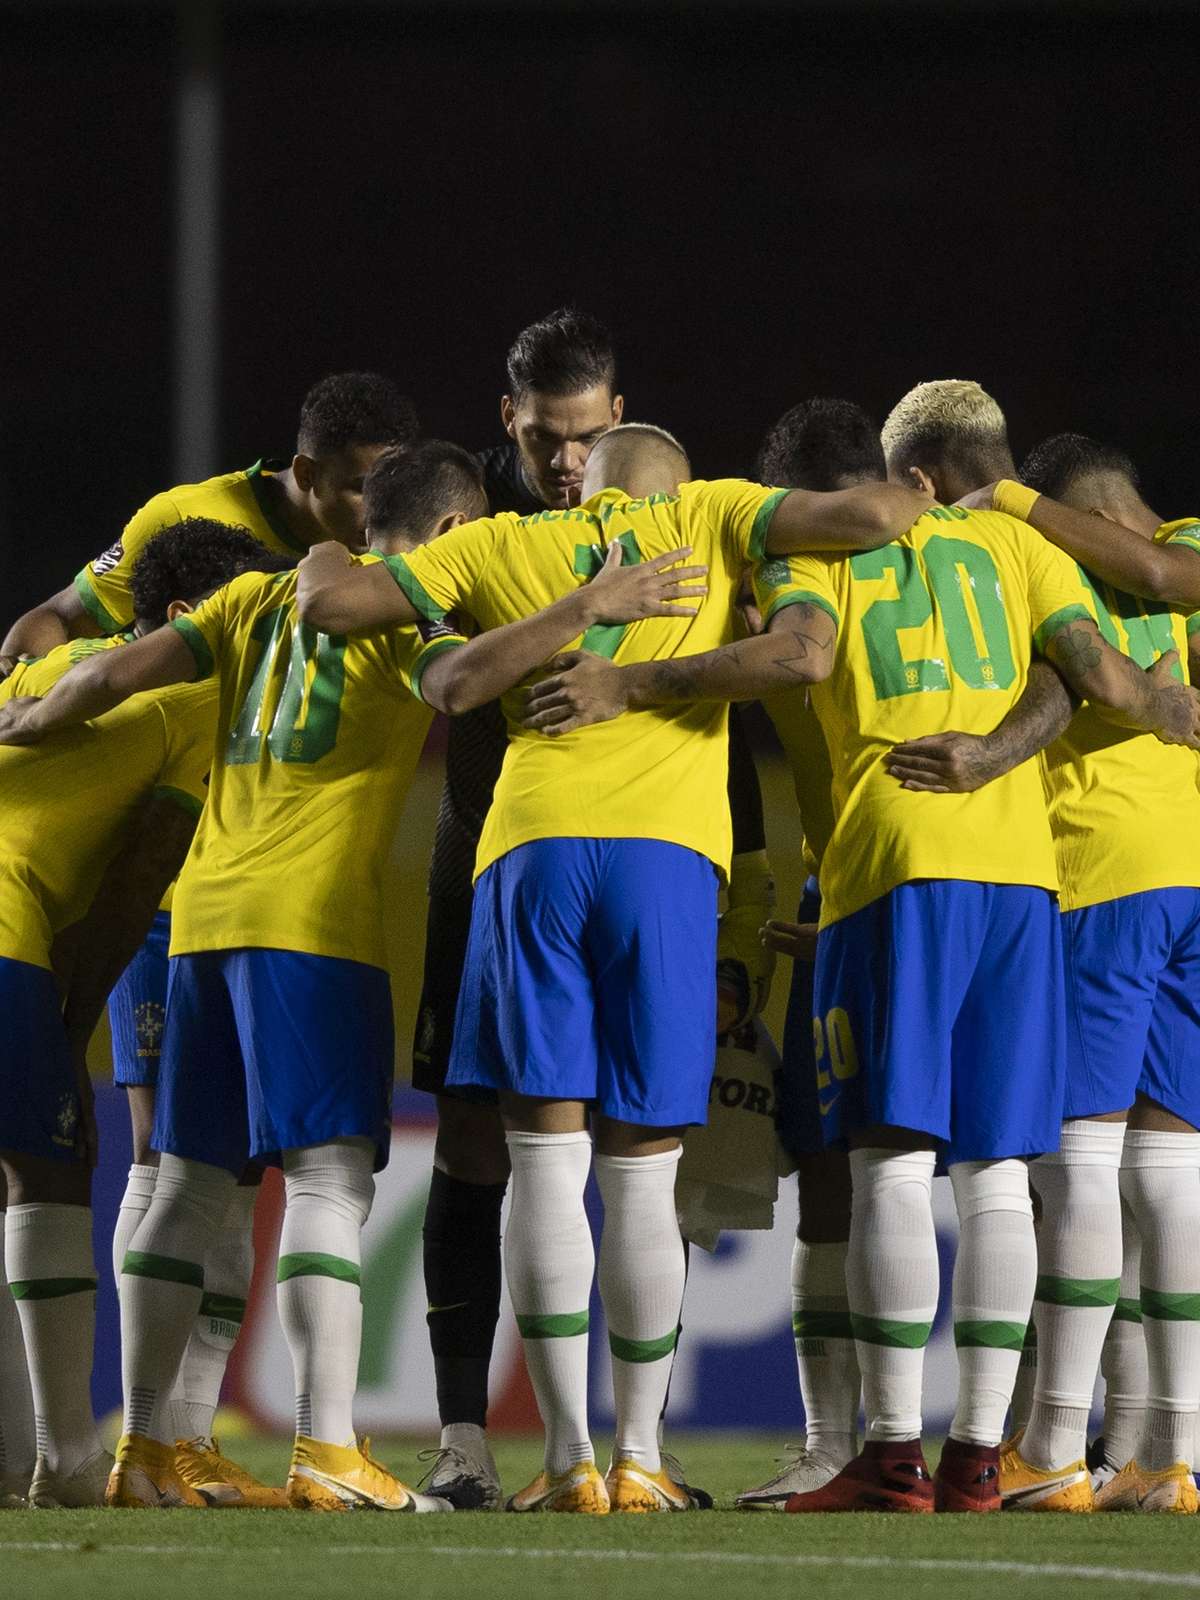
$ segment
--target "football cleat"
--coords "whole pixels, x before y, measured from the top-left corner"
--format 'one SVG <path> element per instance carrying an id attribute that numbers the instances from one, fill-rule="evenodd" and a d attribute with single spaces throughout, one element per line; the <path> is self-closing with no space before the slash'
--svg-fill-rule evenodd
<path id="1" fill-rule="evenodd" d="M 674 1480 L 663 1466 L 656 1473 L 631 1460 L 613 1461 L 604 1480 L 611 1511 L 617 1513 L 683 1512 L 698 1509 L 687 1486 Z"/>
<path id="2" fill-rule="evenodd" d="M 605 1482 L 592 1461 L 577 1464 L 560 1474 L 550 1474 L 543 1470 L 532 1483 L 507 1500 L 507 1510 L 517 1512 L 556 1512 L 599 1515 L 609 1514 L 610 1508 L 609 1496 Z"/>
<path id="3" fill-rule="evenodd" d="M 666 1451 L 660 1451 L 662 1467 L 672 1483 L 687 1494 L 691 1503 L 690 1510 L 711 1510 L 714 1506 L 714 1498 L 710 1492 L 687 1483 L 683 1467 L 678 1457 Z"/>
<path id="4" fill-rule="evenodd" d="M 442 1441 L 438 1449 L 422 1452 L 421 1459 L 433 1459 L 433 1464 L 422 1480 L 420 1487 L 427 1487 L 428 1493 L 449 1501 L 455 1510 L 498 1510 L 501 1500 L 501 1487 L 498 1471 L 483 1428 L 472 1424 L 453 1424 L 442 1430 Z"/>
<path id="5" fill-rule="evenodd" d="M 976 1445 L 948 1438 L 934 1476 L 935 1509 L 939 1512 L 966 1513 L 987 1513 L 1003 1509 L 999 1488 L 999 1448 Z"/>
<path id="6" fill-rule="evenodd" d="M 1095 1498 L 1095 1510 L 1099 1512 L 1126 1512 L 1196 1514 L 1198 1507 L 1198 1494 L 1190 1466 L 1181 1462 L 1153 1472 L 1141 1467 L 1132 1459 L 1105 1484 Z"/>
<path id="7" fill-rule="evenodd" d="M 294 1509 L 331 1512 L 348 1512 L 358 1510 L 419 1513 L 451 1512 L 454 1508 L 445 1498 L 422 1494 L 403 1484 L 369 1455 L 369 1439 L 344 1447 L 298 1435 L 295 1440 L 286 1489 L 287 1504 Z"/>
<path id="8" fill-rule="evenodd" d="M 138 1434 L 126 1434 L 120 1439 L 102 1502 L 109 1507 L 168 1509 L 182 1507 L 202 1508 L 208 1504 L 200 1493 L 180 1477 L 176 1468 L 174 1447 Z"/>
<path id="9" fill-rule="evenodd" d="M 790 1455 L 778 1458 L 783 1465 L 779 1472 L 760 1486 L 748 1490 L 737 1496 L 735 1504 L 739 1510 L 783 1510 L 786 1501 L 792 1493 L 801 1494 L 824 1487 L 841 1469 L 839 1464 L 818 1450 L 810 1450 L 806 1447 L 787 1446 Z"/>
<path id="10" fill-rule="evenodd" d="M 1093 1509 L 1094 1501 L 1091 1478 L 1083 1459 L 1059 1469 L 1041 1469 L 1026 1461 L 1015 1442 L 1000 1448 L 1000 1493 L 1005 1511 L 1090 1513 Z"/>
<path id="11" fill-rule="evenodd" d="M 175 1466 L 179 1478 L 198 1492 L 209 1506 L 219 1508 L 268 1509 L 286 1509 L 288 1505 L 286 1488 L 263 1485 L 247 1471 L 221 1454 L 215 1439 L 198 1437 L 187 1440 L 177 1440 L 175 1446 Z"/>
<path id="12" fill-rule="evenodd" d="M 50 1471 L 43 1456 L 38 1456 L 33 1476 L 28 1488 L 28 1503 L 31 1508 L 43 1509 L 99 1507 L 105 1504 L 106 1486 L 114 1458 L 105 1450 L 98 1450 L 70 1474 L 61 1474 Z"/>
<path id="13" fill-rule="evenodd" d="M 28 1493 L 30 1486 L 30 1476 L 25 1473 L 12 1473 L 0 1471 L 0 1510 L 28 1509 Z"/>
<path id="14" fill-rule="evenodd" d="M 803 1493 L 792 1493 L 784 1504 L 784 1511 L 791 1513 L 844 1512 L 890 1512 L 932 1514 L 935 1508 L 934 1487 L 918 1441 L 890 1443 L 868 1441 L 860 1454 L 822 1487 Z"/>

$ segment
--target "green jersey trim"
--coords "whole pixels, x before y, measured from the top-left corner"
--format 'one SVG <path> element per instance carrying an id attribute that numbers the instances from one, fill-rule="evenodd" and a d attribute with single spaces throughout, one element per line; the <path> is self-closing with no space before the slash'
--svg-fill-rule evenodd
<path id="1" fill-rule="evenodd" d="M 455 638 L 448 638 L 434 641 L 426 647 L 416 664 L 411 675 L 411 686 L 413 694 L 424 703 L 424 697 L 421 691 L 421 684 L 425 671 L 434 659 L 448 650 L 460 649 L 465 641 Z"/>
<path id="2" fill-rule="evenodd" d="M 1034 632 L 1033 642 L 1038 651 L 1043 653 L 1047 644 L 1065 627 L 1074 622 L 1089 622 L 1096 626 L 1096 618 L 1086 606 L 1077 603 L 1063 607 L 1046 619 Z"/>
<path id="3" fill-rule="evenodd" d="M 778 506 L 790 493 L 790 489 L 780 489 L 773 492 L 761 505 L 756 515 L 752 526 L 749 544 L 749 559 L 756 561 L 764 558 L 766 547 L 766 540 L 772 518 Z"/>
<path id="4" fill-rule="evenodd" d="M 169 625 L 178 632 L 190 650 L 197 666 L 197 679 L 202 680 L 210 676 L 214 669 L 214 660 L 208 644 L 201 630 L 185 615 L 173 619 Z"/>
<path id="5" fill-rule="evenodd" d="M 840 619 L 836 610 L 825 598 L 811 591 L 796 589 L 777 595 L 770 603 L 763 616 L 764 626 L 780 611 L 788 606 L 801 603 L 814 605 L 827 614 L 836 628 L 840 627 Z"/>
<path id="6" fill-rule="evenodd" d="M 169 785 L 160 785 L 153 790 L 153 797 L 169 799 L 179 806 L 191 816 L 198 819 L 203 809 L 203 802 L 185 791 Z"/>
<path id="7" fill-rule="evenodd" d="M 1189 638 L 1200 631 L 1200 612 L 1194 612 L 1186 620 L 1186 632 Z"/>
<path id="8" fill-rule="evenodd" d="M 254 463 L 244 474 L 253 495 L 260 514 L 278 540 L 288 548 L 301 554 L 306 554 L 309 547 L 296 538 L 286 522 L 272 503 L 264 479 L 266 474 L 272 470 L 264 458 Z"/>
<path id="9" fill-rule="evenodd" d="M 382 556 L 382 563 L 418 613 L 427 620 L 434 622 L 442 622 L 448 612 L 435 602 L 412 572 L 403 556 Z"/>
<path id="10" fill-rule="evenodd" d="M 114 618 L 97 595 L 86 567 L 75 576 L 74 585 L 77 594 L 86 611 L 105 634 L 113 634 L 121 632 L 129 626 L 128 620 L 122 621 Z"/>

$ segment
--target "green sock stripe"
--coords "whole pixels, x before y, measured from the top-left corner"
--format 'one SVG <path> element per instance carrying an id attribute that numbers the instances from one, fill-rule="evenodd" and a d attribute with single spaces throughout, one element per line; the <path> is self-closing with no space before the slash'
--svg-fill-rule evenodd
<path id="1" fill-rule="evenodd" d="M 203 1269 L 202 1264 L 154 1254 L 128 1250 L 122 1262 L 122 1274 L 182 1284 L 199 1289 L 203 1289 Z"/>
<path id="2" fill-rule="evenodd" d="M 792 1323 L 793 1335 L 796 1340 L 807 1339 L 851 1339 L 855 1336 L 849 1311 L 799 1309 L 793 1313 Z"/>
<path id="3" fill-rule="evenodd" d="M 1140 1298 L 1136 1297 L 1119 1296 L 1114 1309 L 1113 1320 L 1140 1324 L 1142 1320 L 1142 1308 Z"/>
<path id="4" fill-rule="evenodd" d="M 202 1297 L 198 1315 L 238 1324 L 242 1323 L 246 1309 L 246 1299 L 237 1297 L 205 1292 Z"/>
<path id="5" fill-rule="evenodd" d="M 319 1276 L 331 1278 L 361 1288 L 361 1274 L 359 1265 L 353 1261 L 333 1255 L 319 1252 L 297 1252 L 279 1258 L 277 1268 L 277 1283 L 283 1283 L 300 1276 Z"/>
<path id="6" fill-rule="evenodd" d="M 970 1320 L 955 1323 L 954 1328 L 955 1343 L 957 1348 L 987 1348 L 1020 1352 L 1024 1346 L 1026 1327 L 1022 1323 L 996 1320 Z"/>
<path id="7" fill-rule="evenodd" d="M 97 1285 L 97 1278 L 48 1278 L 13 1281 L 9 1284 L 14 1300 L 37 1300 L 54 1299 L 81 1293 L 95 1292 Z"/>
<path id="8" fill-rule="evenodd" d="M 919 1349 L 926 1345 L 932 1328 L 932 1321 L 914 1322 L 877 1318 L 851 1313 L 851 1322 L 854 1338 L 866 1343 L 889 1348 Z"/>
<path id="9" fill-rule="evenodd" d="M 1037 1348 L 1037 1332 L 1036 1325 L 1031 1318 L 1024 1331 L 1022 1350 L 1036 1352 Z"/>
<path id="10" fill-rule="evenodd" d="M 1102 1308 L 1115 1306 L 1119 1297 L 1120 1279 L 1075 1279 L 1048 1275 L 1037 1277 L 1035 1299 L 1044 1303 L 1070 1308 Z"/>
<path id="11" fill-rule="evenodd" d="M 517 1315 L 516 1319 L 522 1339 L 541 1339 L 574 1337 L 587 1334 L 589 1327 L 589 1314 L 586 1309 L 579 1313 Z"/>
<path id="12" fill-rule="evenodd" d="M 671 1354 L 676 1345 L 678 1334 L 677 1329 L 659 1338 L 640 1340 L 622 1338 L 610 1332 L 609 1337 L 610 1351 L 615 1358 L 628 1363 L 650 1363 L 658 1361 Z"/>
<path id="13" fill-rule="evenodd" d="M 1140 1301 L 1143 1317 L 1167 1321 L 1200 1321 L 1200 1293 L 1192 1293 L 1157 1291 L 1142 1286 Z"/>

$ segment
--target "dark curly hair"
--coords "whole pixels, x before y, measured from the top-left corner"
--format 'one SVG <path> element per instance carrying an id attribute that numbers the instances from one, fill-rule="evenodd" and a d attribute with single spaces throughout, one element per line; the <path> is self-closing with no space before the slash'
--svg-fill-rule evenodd
<path id="1" fill-rule="evenodd" d="M 189 517 L 158 532 L 148 543 L 132 568 L 131 587 L 134 615 L 154 628 L 166 623 L 168 606 L 177 599 L 193 603 L 246 571 L 288 571 L 292 563 L 272 553 L 245 528 L 204 517 Z"/>
<path id="2" fill-rule="evenodd" d="M 1122 450 L 1078 433 L 1064 432 L 1047 439 L 1030 451 L 1020 469 L 1021 481 L 1050 498 L 1062 498 L 1077 480 L 1102 474 L 1117 474 L 1126 478 L 1135 490 L 1140 489 L 1139 475 L 1131 458 Z"/>
<path id="3" fill-rule="evenodd" d="M 327 456 L 353 445 L 401 445 L 415 440 L 420 430 L 414 403 L 388 378 L 371 372 L 347 372 L 329 375 L 312 386 L 301 406 L 297 445 L 299 452 L 315 458 Z"/>
<path id="4" fill-rule="evenodd" d="M 363 498 L 368 534 L 383 537 L 400 532 L 416 537 L 424 536 L 446 513 L 460 511 L 472 518 L 487 514 L 487 500 L 481 466 L 476 457 L 454 443 L 429 438 L 411 446 L 386 451 L 376 461 L 364 481 Z"/>
<path id="5" fill-rule="evenodd" d="M 887 474 L 878 427 L 861 407 L 847 399 L 811 398 L 791 408 L 770 428 L 760 448 L 755 469 L 756 478 L 762 484 L 827 492 L 861 481 L 882 481 Z"/>
<path id="6" fill-rule="evenodd" d="M 560 396 L 575 395 L 603 383 L 612 392 L 616 387 L 616 362 L 611 338 L 606 328 L 595 318 L 570 306 L 554 311 L 520 331 L 509 351 L 506 364 L 511 397 L 517 400 L 527 389 Z"/>

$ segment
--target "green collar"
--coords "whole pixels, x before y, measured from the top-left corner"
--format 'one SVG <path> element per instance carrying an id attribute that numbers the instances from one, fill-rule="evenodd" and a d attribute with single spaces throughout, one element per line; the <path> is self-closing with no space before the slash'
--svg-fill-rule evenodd
<path id="1" fill-rule="evenodd" d="M 309 547 L 297 539 L 273 502 L 265 483 L 265 478 L 284 469 L 285 463 L 263 458 L 252 465 L 245 474 L 261 515 L 277 538 L 289 549 L 306 554 Z"/>

